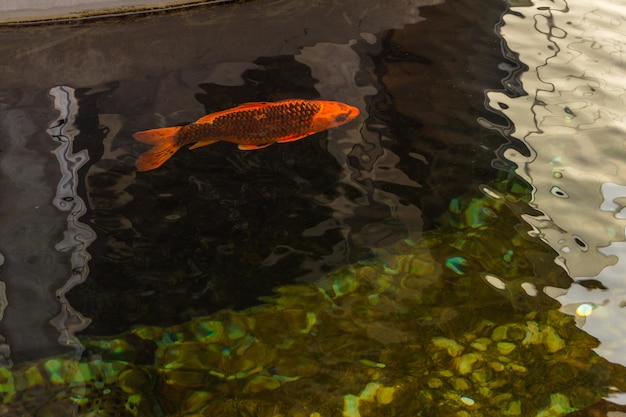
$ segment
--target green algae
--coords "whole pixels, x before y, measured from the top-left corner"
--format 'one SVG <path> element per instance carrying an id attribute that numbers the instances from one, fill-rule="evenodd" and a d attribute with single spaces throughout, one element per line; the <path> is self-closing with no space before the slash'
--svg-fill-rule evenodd
<path id="1" fill-rule="evenodd" d="M 546 248 L 515 230 L 516 214 L 522 210 L 524 196 L 510 194 L 516 188 L 505 182 L 482 198 L 472 197 L 457 199 L 438 233 L 399 243 L 371 259 L 332 272 L 314 284 L 300 284 L 280 287 L 260 305 L 243 311 L 226 310 L 169 328 L 142 327 L 114 337 L 81 339 L 88 353 L 79 361 L 69 355 L 16 365 L 11 369 L 0 369 L 0 414 L 11 417 L 59 415 L 59 410 L 72 409 L 75 416 L 251 416 L 354 417 L 412 415 L 433 416 L 562 416 L 601 400 L 612 389 L 626 390 L 626 369 L 608 362 L 593 351 L 599 342 L 575 326 L 574 318 L 558 311 L 558 304 L 540 293 L 533 297 L 512 290 L 496 292 L 482 277 L 486 272 L 500 277 L 505 286 L 533 276 L 534 264 L 544 259 Z M 535 285 L 567 287 L 569 278 L 554 264 Z M 463 274 L 447 265 L 449 259 L 463 259 Z"/>

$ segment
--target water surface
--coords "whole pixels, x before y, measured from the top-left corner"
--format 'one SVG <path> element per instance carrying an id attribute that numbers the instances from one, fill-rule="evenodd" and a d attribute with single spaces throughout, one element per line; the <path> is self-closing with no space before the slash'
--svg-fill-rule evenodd
<path id="1" fill-rule="evenodd" d="M 2 280 L 2 411 L 8 415 L 207 415 L 374 416 L 416 414 L 432 416 L 557 416 L 619 409 L 624 388 L 621 269 L 619 261 L 623 231 L 621 163 L 623 124 L 622 6 L 613 2 L 525 3 L 418 2 L 409 0 L 387 5 L 370 2 L 321 2 L 302 8 L 289 1 L 248 3 L 121 20 L 2 30 L 4 83 L 0 85 L 3 187 Z M 252 101 L 272 101 L 295 97 L 339 100 L 361 108 L 359 120 L 296 142 L 244 153 L 228 142 L 179 152 L 157 171 L 137 173 L 133 163 L 146 146 L 131 139 L 135 131 L 192 122 L 202 115 Z"/>

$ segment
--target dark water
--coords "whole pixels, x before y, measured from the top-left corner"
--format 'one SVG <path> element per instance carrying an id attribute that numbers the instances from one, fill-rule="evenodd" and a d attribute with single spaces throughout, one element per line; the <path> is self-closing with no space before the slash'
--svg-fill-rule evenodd
<path id="1" fill-rule="evenodd" d="M 136 324 L 174 324 L 227 307 L 240 309 L 257 303 L 257 297 L 270 294 L 275 285 L 316 280 L 325 273 L 371 255 L 371 250 L 434 227 L 451 198 L 497 176 L 489 166 L 502 137 L 475 124 L 476 116 L 502 122 L 501 117 L 484 108 L 482 90 L 499 88 L 503 72 L 496 69 L 501 59 L 500 43 L 492 28 L 505 5 L 495 2 L 485 28 L 450 7 L 424 9 L 426 21 L 380 34 L 374 45 L 362 39 L 348 49 L 356 56 L 356 87 L 341 79 L 339 88 L 367 91 L 361 98 L 365 117 L 345 128 L 359 131 L 364 139 L 341 151 L 341 161 L 327 149 L 342 131 L 318 134 L 288 146 L 274 146 L 260 152 L 242 152 L 224 142 L 196 151 L 181 150 L 162 170 L 136 174 L 133 159 L 147 147 L 130 139 L 134 132 L 165 124 L 189 123 L 202 115 L 252 101 L 272 101 L 293 97 L 334 99 L 320 94 L 310 67 L 290 55 L 262 56 L 243 64 L 216 64 L 211 54 L 194 58 L 194 64 L 147 76 L 141 73 L 93 87 L 87 86 L 72 89 L 76 106 L 72 153 L 88 152 L 88 160 L 77 169 L 77 193 L 85 203 L 85 213 L 79 220 L 95 232 L 87 250 L 90 255 L 88 280 L 66 294 L 71 305 L 93 321 L 84 331 L 95 334 L 113 334 Z M 16 105 L 51 104 L 44 89 L 33 98 L 15 96 Z M 238 86 L 195 81 L 219 72 Z M 176 32 L 185 15 L 174 15 L 165 22 Z M 202 49 L 205 42 L 200 31 L 186 48 Z M 468 49 L 483 48 L 480 64 L 473 64 Z M 91 29 L 116 33 L 118 22 Z M 153 53 L 166 57 L 170 51 L 155 47 Z M 327 68 L 322 55 L 315 64 Z M 429 113 L 442 115 L 429 122 Z M 44 117 L 40 124 L 51 122 Z"/>
<path id="2" fill-rule="evenodd" d="M 363 82 L 377 86 L 378 93 L 364 97 L 368 115 L 361 130 L 367 141 L 354 144 L 341 162 L 326 150 L 335 133 L 320 134 L 289 146 L 275 146 L 260 152 L 242 152 L 227 144 L 219 144 L 197 151 L 181 151 L 162 171 L 140 174 L 124 190 L 131 202 L 110 208 L 124 176 L 133 173 L 132 160 L 114 161 L 107 171 L 86 178 L 88 200 L 93 201 L 84 218 L 99 236 L 90 246 L 90 279 L 67 294 L 72 306 L 95 320 L 85 331 L 106 334 L 122 331 L 134 323 L 173 324 L 226 307 L 238 309 L 256 304 L 258 296 L 270 294 L 273 287 L 296 281 L 314 281 L 327 272 L 369 256 L 372 248 L 385 247 L 424 228 L 432 229 L 451 198 L 494 178 L 497 173 L 488 166 L 503 138 L 496 132 L 481 132 L 474 119 L 481 116 L 498 121 L 498 116 L 484 108 L 481 90 L 497 87 L 503 74 L 497 70 L 500 48 L 495 35 L 447 10 L 419 24 L 385 34 L 374 48 L 363 44 L 359 54 L 372 62 L 358 72 Z M 242 72 L 243 86 L 222 86 L 211 83 L 199 84 L 193 97 L 204 114 L 252 101 L 272 101 L 288 97 L 319 98 L 310 69 L 289 55 L 254 59 L 255 68 Z M 140 152 L 146 148 L 128 141 L 133 132 L 159 123 L 145 108 L 122 91 L 127 80 L 104 91 L 79 97 L 79 106 L 112 115 L 127 103 L 124 117 L 129 119 L 112 141 Z M 438 37 L 430 22 L 441 22 L 470 31 L 472 43 L 484 44 L 491 62 L 467 71 L 471 63 L 455 49 L 435 44 Z M 80 112 L 77 121 L 81 132 L 75 143 L 82 143 L 98 160 L 104 151 L 87 143 L 98 143 L 107 128 L 88 111 L 83 121 Z M 430 113 L 448 113 L 439 123 L 422 120 Z M 153 101 L 175 100 L 175 87 Z M 467 78 L 467 88 L 456 87 L 458 73 Z M 433 38 L 430 42 L 418 41 L 424 32 Z M 443 72 L 449 80 L 430 82 Z M 193 121 L 177 114 L 178 123 Z M 459 61 L 445 69 L 444 62 Z M 167 74 L 174 81 L 181 73 Z M 120 228 L 121 223 L 130 223 L 131 228 Z M 114 308 L 122 302 L 124 310 Z"/>
<path id="3" fill-rule="evenodd" d="M 599 335 L 581 330 L 588 315 L 579 306 L 598 309 L 602 300 L 574 296 L 578 291 L 611 293 L 610 307 L 620 302 L 622 287 L 593 273 L 597 260 L 584 254 L 619 258 L 620 247 L 602 253 L 607 244 L 579 224 L 608 224 L 618 242 L 621 216 L 606 222 L 551 204 L 542 195 L 563 196 L 600 188 L 586 182 L 594 165 L 577 154 L 579 165 L 564 161 L 572 124 L 597 99 L 566 96 L 554 94 L 568 70 L 556 67 L 563 25 L 576 35 L 596 13 L 519 3 L 451 1 L 443 3 L 406 1 L 395 4 L 328 2 L 300 7 L 289 1 L 253 2 L 129 19 L 0 30 L 3 39 L 0 90 L 2 219 L 3 289 L 0 301 L 3 369 L 0 375 L 1 411 L 9 415 L 124 415 L 359 416 L 408 415 L 447 416 L 553 416 L 618 412 L 626 374 L 619 359 L 621 332 L 613 332 L 607 358 L 596 354 Z M 136 131 L 191 122 L 206 114 L 253 101 L 274 101 L 288 98 L 335 99 L 359 107 L 362 115 L 353 122 L 298 141 L 245 152 L 226 142 L 178 152 L 158 171 L 136 172 L 135 158 L 148 147 L 131 139 Z M 619 214 L 620 170 L 604 172 L 604 211 Z M 605 73 L 590 63 L 584 81 L 595 90 L 618 91 L 613 80 L 623 65 Z M 615 125 L 593 125 L 620 135 L 619 105 L 606 96 L 598 115 L 608 112 Z M 523 42 L 529 18 L 549 46 L 536 53 Z M 620 6 L 612 3 L 606 27 L 619 27 Z M 534 72 L 554 88 L 532 89 Z M 584 40 L 566 49 L 587 57 Z M 593 117 L 575 126 L 583 137 Z"/>

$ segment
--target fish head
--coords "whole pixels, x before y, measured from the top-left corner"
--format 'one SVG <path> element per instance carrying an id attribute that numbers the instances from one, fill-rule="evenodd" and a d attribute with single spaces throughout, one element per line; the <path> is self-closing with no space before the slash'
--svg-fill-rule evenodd
<path id="1" fill-rule="evenodd" d="M 355 119 L 360 113 L 358 108 L 344 103 L 333 101 L 321 101 L 317 102 L 321 105 L 321 110 L 315 114 L 313 121 L 313 126 L 316 131 L 320 131 L 345 124 Z"/>

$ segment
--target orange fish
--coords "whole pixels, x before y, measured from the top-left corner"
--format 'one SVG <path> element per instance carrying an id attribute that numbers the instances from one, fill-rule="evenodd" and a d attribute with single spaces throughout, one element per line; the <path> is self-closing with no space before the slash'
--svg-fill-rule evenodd
<path id="1" fill-rule="evenodd" d="M 359 109 L 341 102 L 317 100 L 290 99 L 276 102 L 260 102 L 246 103 L 234 108 L 206 115 L 195 122 L 184 126 L 162 128 L 138 132 L 133 135 L 136 140 L 153 145 L 153 148 L 140 155 L 136 163 L 138 171 L 147 171 L 159 167 L 179 149 L 187 144 L 196 143 L 189 149 L 194 149 L 221 141 L 236 143 L 241 150 L 252 150 L 264 148 L 273 144 L 295 141 L 315 133 L 347 123 L 359 115 Z"/>

